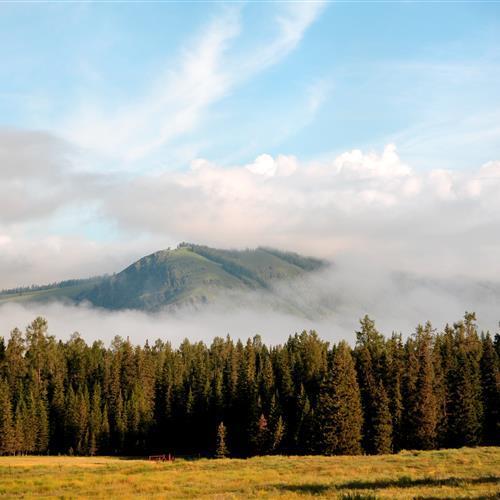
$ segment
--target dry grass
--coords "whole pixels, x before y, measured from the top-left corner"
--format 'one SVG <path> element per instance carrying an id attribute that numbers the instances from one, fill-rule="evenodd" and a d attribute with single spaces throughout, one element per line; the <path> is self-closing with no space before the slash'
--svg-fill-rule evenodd
<path id="1" fill-rule="evenodd" d="M 428 452 L 403 452 L 399 454 L 375 457 L 259 457 L 246 460 L 225 459 L 221 460 L 178 460 L 173 463 L 153 463 L 142 460 L 99 457 L 0 457 L 0 496 L 6 498 L 54 497 L 59 498 L 93 497 L 104 498 L 156 497 L 171 498 L 292 498 L 308 496 L 348 499 L 391 498 L 418 498 L 422 499 L 455 498 L 500 499 L 500 448 L 484 448 L 434 451 Z"/>

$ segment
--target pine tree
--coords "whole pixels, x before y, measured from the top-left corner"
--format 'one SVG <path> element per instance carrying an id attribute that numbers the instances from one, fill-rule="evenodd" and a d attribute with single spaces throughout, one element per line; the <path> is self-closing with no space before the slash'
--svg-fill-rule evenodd
<path id="1" fill-rule="evenodd" d="M 357 376 L 359 381 L 360 393 L 362 407 L 362 411 L 364 416 L 362 434 L 363 434 L 362 443 L 364 451 L 370 454 L 376 453 L 375 446 L 375 424 L 377 400 L 378 396 L 376 377 L 373 368 L 370 350 L 366 345 L 361 345 L 356 348 L 356 360 Z"/>
<path id="2" fill-rule="evenodd" d="M 387 386 L 387 395 L 389 399 L 389 409 L 392 417 L 393 437 L 393 447 L 394 451 L 400 451 L 403 439 L 401 434 L 403 422 L 403 394 L 404 364 L 404 348 L 402 343 L 401 334 L 393 334 L 391 338 L 387 343 L 388 365 L 386 380 Z"/>
<path id="3" fill-rule="evenodd" d="M 9 455 L 15 453 L 14 430 L 12 416 L 12 408 L 10 395 L 10 391 L 8 385 L 4 380 L 0 379 L 0 455 Z"/>
<path id="4" fill-rule="evenodd" d="M 99 450 L 105 453 L 109 451 L 110 447 L 110 427 L 109 423 L 107 403 L 105 403 L 102 415 L 102 422 L 101 427 L 100 438 L 97 446 Z"/>
<path id="5" fill-rule="evenodd" d="M 303 384 L 300 384 L 300 389 L 296 399 L 297 401 L 296 405 L 295 426 L 295 431 L 293 437 L 293 442 L 295 451 L 298 452 L 303 448 L 303 442 L 310 430 L 306 427 L 311 423 L 307 420 L 311 411 L 310 402 Z"/>
<path id="6" fill-rule="evenodd" d="M 28 447 L 26 443 L 27 441 L 25 434 L 26 425 L 26 407 L 23 396 L 17 403 L 14 416 L 14 448 L 16 453 L 20 453 L 22 454 L 27 453 Z"/>
<path id="7" fill-rule="evenodd" d="M 387 357 L 386 348 L 383 337 L 376 329 L 374 321 L 367 316 L 360 321 L 361 329 L 356 334 L 357 340 L 356 353 L 356 363 L 364 418 L 362 443 L 365 451 L 370 454 L 385 453 L 392 448 L 392 424 L 387 393 L 384 387 L 384 378 L 387 378 Z"/>
<path id="8" fill-rule="evenodd" d="M 217 431 L 216 453 L 215 454 L 216 458 L 226 458 L 229 454 L 226 444 L 226 428 L 223 422 L 220 422 Z"/>
<path id="9" fill-rule="evenodd" d="M 418 364 L 418 371 L 415 398 L 413 434 L 417 449 L 433 449 L 436 442 L 437 420 L 437 404 L 434 392 L 434 372 L 432 352 L 432 344 L 431 346 L 433 332 L 431 324 L 427 323 L 424 328 L 418 326 L 416 337 L 416 344 Z"/>
<path id="10" fill-rule="evenodd" d="M 454 324 L 454 364 L 449 373 L 448 405 L 450 441 L 450 446 L 474 446 L 480 442 L 482 434 L 483 405 L 482 400 L 480 366 L 481 346 L 475 325 L 475 315 L 471 313 L 466 313 L 463 321 Z"/>
<path id="11" fill-rule="evenodd" d="M 283 419 L 280 414 L 277 419 L 275 424 L 272 429 L 272 441 L 270 447 L 270 452 L 277 452 L 279 449 L 285 435 L 285 425 Z"/>
<path id="12" fill-rule="evenodd" d="M 39 454 L 45 453 L 48 451 L 49 441 L 49 419 L 46 399 L 44 393 L 37 395 L 36 400 L 36 409 L 37 431 L 35 445 L 35 452 Z"/>
<path id="13" fill-rule="evenodd" d="M 24 437 L 25 451 L 32 454 L 36 451 L 37 437 L 39 426 L 38 418 L 37 414 L 38 408 L 37 402 L 32 388 L 27 390 L 26 404 L 24 408 L 25 412 L 23 419 L 24 429 Z"/>
<path id="14" fill-rule="evenodd" d="M 278 399 L 274 393 L 271 398 L 269 414 L 270 445 L 269 452 L 275 453 L 279 451 L 283 440 L 285 435 L 285 425 L 281 414 L 281 410 L 279 406 Z"/>
<path id="15" fill-rule="evenodd" d="M 485 444 L 496 445 L 500 444 L 500 359 L 495 349 L 490 335 L 489 334 L 484 337 L 482 344 L 481 374 L 484 408 L 483 439 Z"/>
<path id="16" fill-rule="evenodd" d="M 161 341 L 139 348 L 117 337 L 108 349 L 99 341 L 90 346 L 76 333 L 67 343 L 47 335 L 47 323 L 39 317 L 23 333 L 14 329 L 7 345 L 0 339 L 0 453 L 62 453 L 83 454 L 118 453 L 158 453 L 164 450 L 180 453 L 205 454 L 220 437 L 219 428 L 222 423 L 222 454 L 227 455 L 226 439 L 229 435 L 232 453 L 239 456 L 269 453 L 361 453 L 386 453 L 403 448 L 429 448 L 483 444 L 499 444 L 500 370 L 500 336 L 478 335 L 474 314 L 466 314 L 464 319 L 438 334 L 427 323 L 403 344 L 399 334 L 385 341 L 369 317 L 362 319 L 354 352 L 344 342 L 330 348 L 313 331 L 292 335 L 284 345 L 267 348 L 259 337 L 235 344 L 229 339 L 215 339 L 209 349 L 204 343 L 186 341 L 177 349 Z"/>
<path id="17" fill-rule="evenodd" d="M 445 334 L 438 334 L 434 336 L 432 358 L 433 356 L 434 379 L 434 391 L 436 406 L 436 417 L 437 421 L 436 428 L 436 435 L 435 446 L 439 448 L 445 445 L 448 433 L 447 424 L 447 410 L 446 405 L 447 397 L 446 374 L 446 364 L 444 361 L 444 354 L 446 350 L 444 346 L 446 342 Z"/>
<path id="18" fill-rule="evenodd" d="M 382 382 L 380 381 L 377 388 L 377 397 L 374 403 L 373 430 L 373 452 L 376 454 L 388 454 L 392 452 L 392 437 L 393 431 L 391 414 L 389 408 L 389 400 Z"/>
<path id="19" fill-rule="evenodd" d="M 363 422 L 359 389 L 354 364 L 349 347 L 345 342 L 341 342 L 337 348 L 333 360 L 333 365 L 321 387 L 320 392 L 316 417 L 317 421 L 317 448 L 325 455 L 341 454 L 361 454 L 361 431 Z"/>
<path id="20" fill-rule="evenodd" d="M 89 455 L 95 455 L 98 451 L 101 437 L 102 427 L 101 397 L 100 384 L 95 385 L 92 396 L 92 401 L 90 409 L 89 434 L 90 434 L 89 443 Z"/>
<path id="21" fill-rule="evenodd" d="M 50 449 L 51 451 L 60 453 L 66 451 L 65 442 L 65 417 L 65 399 L 64 374 L 60 366 L 58 371 L 55 373 L 51 384 L 51 388 L 49 400 L 49 435 Z"/>

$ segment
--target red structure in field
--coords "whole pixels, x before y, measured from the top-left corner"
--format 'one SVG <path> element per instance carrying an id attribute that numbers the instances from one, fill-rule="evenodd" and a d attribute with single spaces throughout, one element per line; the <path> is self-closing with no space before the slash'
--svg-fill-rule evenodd
<path id="1" fill-rule="evenodd" d="M 175 457 L 169 453 L 170 454 L 164 455 L 166 454 L 157 455 L 153 455 L 149 456 L 149 460 L 152 461 L 158 461 L 165 462 L 163 461 L 173 462 L 175 459 Z"/>

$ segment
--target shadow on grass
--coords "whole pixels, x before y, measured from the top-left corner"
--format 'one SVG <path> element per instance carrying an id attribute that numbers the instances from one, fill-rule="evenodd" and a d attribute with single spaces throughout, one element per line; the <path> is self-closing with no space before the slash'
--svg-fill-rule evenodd
<path id="1" fill-rule="evenodd" d="M 465 484 L 500 484 L 500 476 L 486 476 L 475 478 L 461 478 L 457 477 L 441 478 L 425 478 L 413 479 L 409 477 L 403 477 L 393 480 L 361 481 L 353 481 L 337 485 L 324 483 L 284 484 L 272 485 L 273 489 L 289 492 L 313 495 L 323 495 L 329 492 L 347 490 L 375 490 L 389 488 L 406 488 L 430 486 L 431 487 L 439 487 L 444 486 L 459 487 Z M 346 492 L 341 498 L 347 500 L 369 500 L 376 499 L 376 495 L 353 492 Z M 489 495 L 483 496 L 472 497 L 478 500 L 489 500 L 498 498 L 498 495 Z M 416 498 L 423 500 L 434 500 L 434 497 L 421 496 Z"/>
<path id="2" fill-rule="evenodd" d="M 314 496 L 317 495 L 324 495 L 328 493 L 332 493 L 336 488 L 334 485 L 315 483 L 304 483 L 306 484 L 290 485 L 282 484 L 273 486 L 273 489 L 277 489 L 284 492 L 295 493 Z M 377 496 L 369 494 L 350 493 L 346 493 L 339 497 L 343 500 L 376 500 Z"/>
<path id="3" fill-rule="evenodd" d="M 472 500 L 498 500 L 499 496 L 497 493 L 492 493 L 494 494 L 486 495 L 470 496 L 469 498 Z M 416 496 L 415 495 L 414 500 L 442 500 L 443 498 L 444 497 L 424 496 Z"/>
<path id="4" fill-rule="evenodd" d="M 360 481 L 353 481 L 336 486 L 337 489 L 381 489 L 394 487 L 401 488 L 408 488 L 422 486 L 461 486 L 464 484 L 487 484 L 500 482 L 500 476 L 489 476 L 473 478 L 462 478 L 458 477 L 440 478 L 421 478 L 415 479 L 405 476 L 395 480 Z"/>

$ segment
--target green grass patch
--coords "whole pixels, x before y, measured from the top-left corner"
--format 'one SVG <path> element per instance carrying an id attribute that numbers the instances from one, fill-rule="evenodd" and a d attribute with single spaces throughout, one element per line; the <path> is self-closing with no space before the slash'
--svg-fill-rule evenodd
<path id="1" fill-rule="evenodd" d="M 416 498 L 425 499 L 464 498 L 489 499 L 500 498 L 500 447 L 432 451 L 428 452 L 403 452 L 397 455 L 345 457 L 325 457 L 317 456 L 295 457 L 275 456 L 246 459 L 198 460 L 178 460 L 173 463 L 157 463 L 144 460 L 103 457 L 0 457 L 0 497 L 5 498 L 89 498 L 141 497 L 146 498 L 292 498 L 305 497 L 359 500 L 394 498 Z"/>

